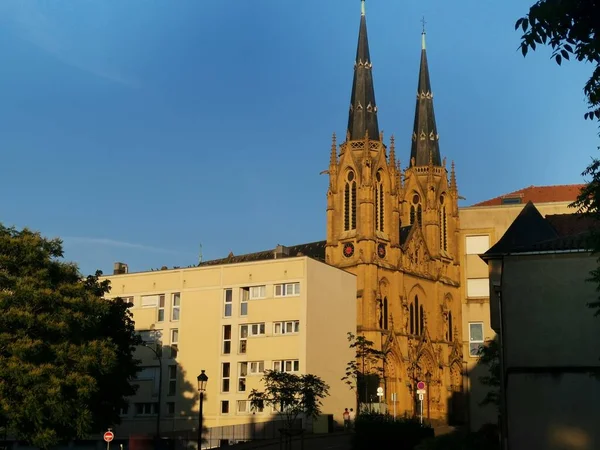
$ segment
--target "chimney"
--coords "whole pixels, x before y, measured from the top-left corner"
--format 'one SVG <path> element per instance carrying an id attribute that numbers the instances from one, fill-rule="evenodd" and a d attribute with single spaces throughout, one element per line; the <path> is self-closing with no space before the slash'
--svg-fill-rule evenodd
<path id="1" fill-rule="evenodd" d="M 278 244 L 275 250 L 274 251 L 274 259 L 279 259 L 290 256 L 289 255 L 289 248 L 285 246 L 281 245 Z"/>
<path id="2" fill-rule="evenodd" d="M 128 268 L 127 264 L 119 262 L 115 262 L 114 265 L 114 269 L 113 273 L 114 275 L 123 274 L 127 274 L 128 272 Z"/>

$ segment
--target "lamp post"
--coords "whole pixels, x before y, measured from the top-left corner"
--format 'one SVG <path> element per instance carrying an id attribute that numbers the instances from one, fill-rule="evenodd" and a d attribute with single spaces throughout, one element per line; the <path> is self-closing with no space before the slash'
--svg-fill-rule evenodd
<path id="1" fill-rule="evenodd" d="M 155 431 L 157 443 L 160 438 L 160 416 L 161 408 L 162 386 L 162 359 L 156 349 L 150 346 L 143 342 L 142 346 L 150 350 L 155 354 L 157 359 L 159 363 L 159 376 L 158 395 L 157 412 L 156 427 L 156 431 Z"/>
<path id="2" fill-rule="evenodd" d="M 203 407 L 204 393 L 206 389 L 206 385 L 209 377 L 205 374 L 205 370 L 201 370 L 201 374 L 197 378 L 198 383 L 199 399 L 199 417 L 198 440 L 198 450 L 201 450 L 202 439 L 203 419 Z"/>
<path id="3" fill-rule="evenodd" d="M 427 417 L 429 421 L 430 419 L 430 386 L 432 375 L 428 370 L 425 375 L 425 379 L 427 384 Z"/>

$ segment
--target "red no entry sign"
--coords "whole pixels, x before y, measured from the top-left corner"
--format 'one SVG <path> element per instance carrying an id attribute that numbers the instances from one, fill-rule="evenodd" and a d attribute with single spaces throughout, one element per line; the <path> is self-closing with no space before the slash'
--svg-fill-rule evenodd
<path id="1" fill-rule="evenodd" d="M 425 389 L 425 383 L 421 381 L 417 383 L 417 389 L 421 390 Z"/>
<path id="2" fill-rule="evenodd" d="M 105 432 L 103 437 L 106 442 L 111 442 L 114 438 L 114 434 L 112 431 L 109 431 Z"/>

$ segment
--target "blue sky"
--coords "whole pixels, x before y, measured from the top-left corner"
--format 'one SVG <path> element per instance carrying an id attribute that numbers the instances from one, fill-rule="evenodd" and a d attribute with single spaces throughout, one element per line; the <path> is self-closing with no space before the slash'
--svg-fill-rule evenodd
<path id="1" fill-rule="evenodd" d="M 86 274 L 98 269 L 110 273 L 113 261 L 125 261 L 133 271 L 197 263 L 200 243 L 205 259 L 324 239 L 327 177 L 318 173 L 327 168 L 332 131 L 345 135 L 360 11 L 359 0 L 181 0 L 175 1 L 141 0 L 116 1 L 94 0 L 1 0 L 0 5 L 0 141 L 3 149 L 0 170 L 0 221 L 6 225 L 25 226 L 64 240 L 65 258 L 77 262 Z M 596 126 L 582 119 L 586 106 L 582 88 L 592 68 L 579 62 L 558 67 L 544 48 L 524 59 L 517 50 L 520 34 L 514 31 L 514 21 L 527 11 L 529 2 L 478 0 L 451 2 L 435 0 L 368 0 L 367 19 L 380 123 L 387 139 L 393 133 L 403 168 L 408 163 L 420 50 L 421 16 L 426 17 L 428 53 L 442 155 L 456 162 L 459 189 L 470 204 L 530 185 L 581 183 L 580 173 L 597 150 Z"/>

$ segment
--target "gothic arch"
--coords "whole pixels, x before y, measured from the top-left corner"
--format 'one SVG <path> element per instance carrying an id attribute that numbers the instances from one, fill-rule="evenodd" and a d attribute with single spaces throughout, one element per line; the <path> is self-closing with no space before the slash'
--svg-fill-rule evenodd
<path id="1" fill-rule="evenodd" d="M 375 230 L 381 232 L 385 232 L 386 214 L 386 194 L 385 196 L 386 186 L 390 183 L 386 179 L 386 172 L 382 169 L 378 169 L 375 174 L 374 187 L 374 216 Z"/>
<path id="2" fill-rule="evenodd" d="M 448 240 L 449 236 L 448 229 L 448 216 L 447 211 L 448 201 L 448 197 L 445 191 L 440 194 L 438 199 L 439 203 L 439 221 L 440 243 L 440 250 L 444 251 L 448 251 Z"/>
<path id="3" fill-rule="evenodd" d="M 416 335 L 422 335 L 425 327 L 425 318 L 426 312 L 424 307 L 426 296 L 424 289 L 418 284 L 417 284 L 412 287 L 408 297 L 409 309 L 409 334 Z"/>
<path id="4" fill-rule="evenodd" d="M 358 173 L 354 168 L 347 166 L 343 173 L 343 187 L 343 217 L 344 231 L 356 230 L 357 212 L 357 199 Z"/>

